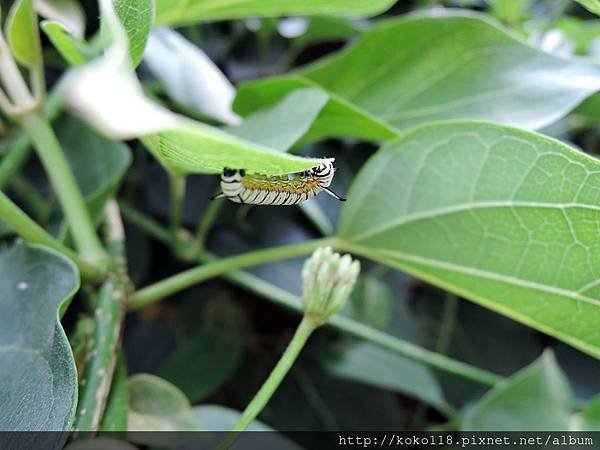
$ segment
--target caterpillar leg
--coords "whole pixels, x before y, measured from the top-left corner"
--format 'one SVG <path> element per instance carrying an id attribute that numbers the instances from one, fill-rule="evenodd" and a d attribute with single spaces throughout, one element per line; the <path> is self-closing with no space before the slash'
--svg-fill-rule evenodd
<path id="1" fill-rule="evenodd" d="M 333 197 L 340 201 L 346 201 L 346 199 L 341 197 L 335 193 L 327 187 L 325 187 L 321 186 L 321 189 L 328 194 Z"/>

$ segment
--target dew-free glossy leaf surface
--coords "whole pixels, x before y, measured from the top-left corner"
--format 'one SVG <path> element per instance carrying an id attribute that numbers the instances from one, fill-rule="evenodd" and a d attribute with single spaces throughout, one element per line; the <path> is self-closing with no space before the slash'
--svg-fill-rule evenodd
<path id="1" fill-rule="evenodd" d="M 271 17 L 295 15 L 314 15 L 318 14 L 329 15 L 356 16 L 373 15 L 384 11 L 393 4 L 396 0 L 312 0 L 308 2 L 304 0 L 238 0 L 233 2 L 218 0 L 157 0 L 156 4 L 157 16 L 157 23 L 162 24 L 180 25 L 198 22 L 233 19 L 247 17 Z"/>
<path id="2" fill-rule="evenodd" d="M 600 233 L 600 164 L 594 159 L 559 142 L 534 133 L 498 125 L 475 122 L 459 122 L 423 126 L 386 145 L 372 157 L 356 178 L 341 213 L 339 235 L 354 251 L 417 276 L 560 339 L 596 357 L 600 357 L 600 336 L 597 331 L 600 326 Z"/>
<path id="3" fill-rule="evenodd" d="M 58 319 L 59 310 L 64 308 L 79 287 L 78 271 L 70 261 L 45 247 L 18 244 L 0 250 L 0 273 L 2 277 L 0 293 L 0 430 L 37 431 L 51 430 L 60 431 L 70 431 L 77 400 L 77 376 L 72 353 L 64 331 Z M 54 435 L 53 445 L 44 448 L 61 448 L 61 435 Z"/>
<path id="4" fill-rule="evenodd" d="M 301 85 L 319 86 L 333 96 L 327 108 L 337 108 L 339 117 L 349 113 L 350 107 L 363 113 L 362 120 L 354 124 L 349 132 L 346 127 L 329 129 L 324 127 L 328 135 L 370 135 L 360 127 L 385 126 L 398 130 L 439 119 L 484 119 L 536 130 L 561 118 L 588 96 L 600 89 L 600 67 L 581 60 L 569 60 L 550 55 L 530 47 L 510 34 L 498 24 L 481 15 L 460 13 L 417 14 L 387 21 L 361 36 L 355 45 L 290 75 L 249 83 L 240 87 L 234 106 L 235 111 L 244 115 L 272 101 Z M 382 139 L 377 134 L 370 139 Z M 323 124 L 316 122 L 315 129 Z"/>
<path id="5" fill-rule="evenodd" d="M 569 423 L 573 400 L 568 382 L 551 352 L 546 352 L 537 360 L 505 381 L 498 384 L 487 393 L 467 412 L 462 425 L 464 431 L 518 431 L 543 430 L 552 431 L 569 429 Z"/>

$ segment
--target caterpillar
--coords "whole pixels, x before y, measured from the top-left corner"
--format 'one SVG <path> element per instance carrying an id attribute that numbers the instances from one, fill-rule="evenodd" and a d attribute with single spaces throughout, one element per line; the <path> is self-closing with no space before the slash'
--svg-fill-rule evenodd
<path id="1" fill-rule="evenodd" d="M 264 205 L 294 205 L 313 197 L 323 191 L 341 201 L 346 201 L 328 188 L 336 170 L 333 166 L 332 160 L 327 160 L 317 167 L 299 173 L 280 176 L 269 176 L 257 174 L 247 174 L 244 169 L 238 170 L 225 168 L 221 176 L 221 192 L 212 197 L 211 200 L 224 197 L 236 203 Z"/>

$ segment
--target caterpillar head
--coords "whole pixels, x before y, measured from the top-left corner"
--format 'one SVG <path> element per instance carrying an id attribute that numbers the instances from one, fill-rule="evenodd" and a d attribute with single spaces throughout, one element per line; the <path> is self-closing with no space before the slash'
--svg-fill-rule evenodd
<path id="1" fill-rule="evenodd" d="M 318 166 L 314 168 L 308 170 L 309 176 L 313 177 L 319 180 L 319 184 L 324 187 L 328 187 L 331 183 L 336 169 L 334 168 L 332 160 L 326 160 Z"/>

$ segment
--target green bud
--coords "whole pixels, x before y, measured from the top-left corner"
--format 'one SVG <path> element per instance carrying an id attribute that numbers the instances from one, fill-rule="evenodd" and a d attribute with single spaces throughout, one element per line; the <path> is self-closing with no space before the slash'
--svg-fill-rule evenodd
<path id="1" fill-rule="evenodd" d="M 305 263 L 302 270 L 303 284 L 303 305 L 306 316 L 319 325 L 325 323 L 329 318 L 342 310 L 346 304 L 360 271 L 360 263 L 352 259 L 350 255 L 341 255 L 332 251 L 331 247 L 319 247 Z"/>

